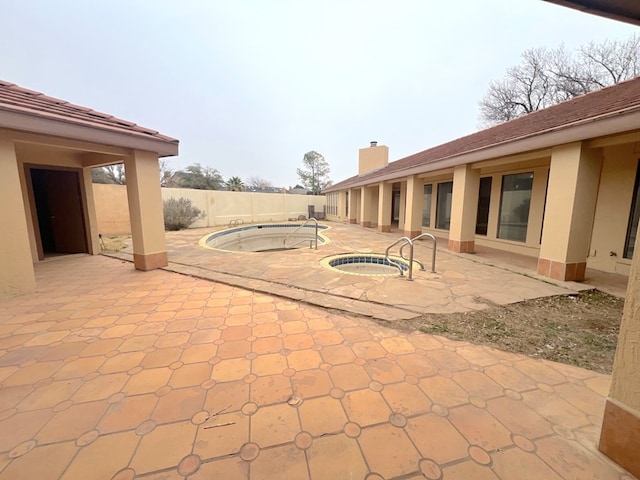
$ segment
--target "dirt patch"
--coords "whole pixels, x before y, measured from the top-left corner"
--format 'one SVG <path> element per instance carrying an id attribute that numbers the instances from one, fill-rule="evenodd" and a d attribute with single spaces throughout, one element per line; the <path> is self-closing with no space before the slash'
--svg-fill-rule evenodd
<path id="1" fill-rule="evenodd" d="M 122 250 L 129 246 L 130 239 L 131 239 L 130 235 L 112 236 L 108 236 L 102 235 L 100 242 L 100 247 L 102 252 L 117 252 Z"/>
<path id="2" fill-rule="evenodd" d="M 452 339 L 487 345 L 512 352 L 574 365 L 602 373 L 611 373 L 624 301 L 608 294 L 595 290 L 575 295 L 557 296 L 531 300 L 505 306 L 496 306 L 480 311 L 455 314 L 428 314 L 411 322 L 414 327 L 426 333 L 438 334 Z"/>

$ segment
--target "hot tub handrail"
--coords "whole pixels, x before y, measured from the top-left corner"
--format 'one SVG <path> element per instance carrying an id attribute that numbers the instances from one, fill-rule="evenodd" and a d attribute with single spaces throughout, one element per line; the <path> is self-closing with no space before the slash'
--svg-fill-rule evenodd
<path id="1" fill-rule="evenodd" d="M 231 220 L 228 225 L 230 227 L 241 225 L 245 224 L 244 223 L 243 219 L 239 218 L 237 218 Z"/>
<path id="2" fill-rule="evenodd" d="M 433 242 L 433 246 L 431 266 L 431 272 L 435 274 L 436 253 L 437 241 L 434 235 L 427 233 L 423 233 L 411 239 L 412 243 L 421 238 L 424 237 L 430 238 Z M 403 244 L 400 248 L 400 255 L 404 260 L 408 260 L 403 253 L 403 249 L 406 244 Z M 415 259 L 415 261 L 421 266 L 421 270 L 425 270 L 424 265 L 420 260 Z"/>
<path id="3" fill-rule="evenodd" d="M 316 219 L 312 217 L 308 219 L 292 232 L 283 239 L 283 246 L 286 248 L 294 248 L 292 247 L 287 247 L 287 239 L 296 233 L 302 228 L 306 226 L 308 223 L 313 222 L 315 226 L 315 235 L 313 241 L 314 249 L 318 250 L 317 249 L 318 239 L 317 241 L 318 235 L 318 223 Z"/>
<path id="4" fill-rule="evenodd" d="M 402 237 L 391 244 L 386 248 L 385 254 L 385 258 L 388 263 L 398 268 L 401 276 L 404 276 L 404 272 L 401 266 L 396 262 L 391 259 L 389 255 L 389 250 L 403 241 L 403 246 L 409 243 L 410 247 L 410 259 L 404 259 L 409 261 L 409 267 L 408 280 L 412 281 L 413 255 L 413 245 L 412 240 L 407 237 Z"/>

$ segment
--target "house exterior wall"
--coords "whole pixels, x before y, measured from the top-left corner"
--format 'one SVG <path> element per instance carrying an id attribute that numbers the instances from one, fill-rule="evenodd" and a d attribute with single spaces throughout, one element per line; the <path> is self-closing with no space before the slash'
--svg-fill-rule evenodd
<path id="1" fill-rule="evenodd" d="M 231 220 L 240 219 L 247 223 L 286 221 L 290 218 L 296 218 L 300 215 L 308 216 L 308 205 L 314 205 L 315 211 L 323 211 L 327 198 L 322 196 L 258 193 L 166 188 L 160 190 L 163 199 L 176 198 L 189 198 L 193 205 L 206 213 L 206 217 L 195 222 L 193 228 L 227 225 Z M 130 234 L 130 223 L 125 186 L 94 184 L 95 200 L 98 231 L 105 235 Z M 344 204 L 338 209 L 344 211 Z"/>

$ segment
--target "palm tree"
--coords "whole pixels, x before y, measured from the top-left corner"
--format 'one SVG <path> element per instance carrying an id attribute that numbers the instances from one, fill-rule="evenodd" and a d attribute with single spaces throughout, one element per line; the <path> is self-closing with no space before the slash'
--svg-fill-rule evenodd
<path id="1" fill-rule="evenodd" d="M 234 176 L 229 179 L 226 183 L 228 190 L 233 191 L 243 191 L 245 187 L 245 186 L 241 178 L 239 177 Z"/>

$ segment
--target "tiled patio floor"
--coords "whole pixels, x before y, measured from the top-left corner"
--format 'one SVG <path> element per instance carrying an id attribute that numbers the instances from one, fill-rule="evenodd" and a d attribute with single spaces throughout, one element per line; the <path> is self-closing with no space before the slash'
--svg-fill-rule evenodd
<path id="1" fill-rule="evenodd" d="M 593 372 L 419 333 L 403 333 L 361 317 L 343 315 L 272 296 L 163 271 L 135 272 L 130 264 L 106 257 L 72 256 L 37 264 L 38 291 L 0 304 L 0 479 L 128 479 L 391 479 L 632 479 L 595 450 L 609 377 Z"/>

